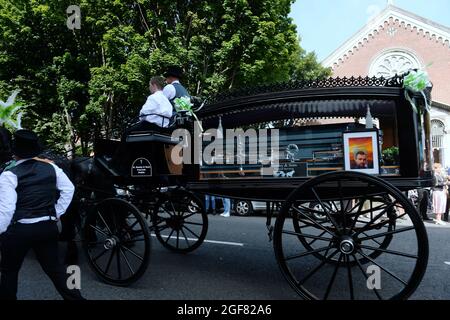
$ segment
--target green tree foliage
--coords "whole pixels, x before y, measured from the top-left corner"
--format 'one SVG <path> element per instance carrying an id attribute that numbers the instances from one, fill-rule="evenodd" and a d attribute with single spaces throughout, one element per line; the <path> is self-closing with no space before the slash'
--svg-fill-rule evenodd
<path id="1" fill-rule="evenodd" d="M 81 10 L 81 29 L 68 30 L 66 8 L 74 2 L 70 0 L 0 0 L 0 97 L 6 97 L 13 89 L 20 88 L 27 110 L 24 126 L 32 127 L 44 134 L 48 143 L 63 147 L 80 145 L 83 153 L 88 153 L 88 144 L 97 135 L 118 136 L 128 120 L 137 113 L 148 95 L 148 82 L 152 75 L 162 74 L 167 65 L 180 64 L 187 73 L 184 82 L 192 94 L 205 97 L 232 88 L 298 79 L 307 79 L 327 76 L 330 72 L 318 64 L 314 54 L 305 52 L 300 46 L 294 25 L 288 16 L 293 0 L 262 0 L 258 1 L 240 0 L 207 1 L 187 0 L 77 0 Z"/>

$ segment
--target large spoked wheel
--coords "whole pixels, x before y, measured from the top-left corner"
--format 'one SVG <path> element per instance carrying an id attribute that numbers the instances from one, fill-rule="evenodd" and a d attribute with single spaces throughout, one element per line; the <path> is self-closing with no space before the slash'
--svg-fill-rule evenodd
<path id="1" fill-rule="evenodd" d="M 180 253 L 188 253 L 198 248 L 203 242 L 206 236 L 208 227 L 208 218 L 202 202 L 195 195 L 188 191 L 179 189 L 172 191 L 160 199 L 156 205 L 152 217 L 153 226 L 152 229 L 160 243 L 166 248 L 172 251 Z"/>
<path id="2" fill-rule="evenodd" d="M 357 209 L 359 213 L 358 222 L 364 222 L 363 219 L 373 219 L 374 213 L 380 205 L 384 204 L 388 206 L 391 200 L 389 197 L 385 198 L 373 196 L 368 198 L 345 200 L 342 201 L 343 206 L 341 209 L 341 201 L 332 201 L 311 202 L 309 206 L 299 205 L 296 211 L 291 211 L 291 216 L 295 214 L 295 219 L 292 219 L 293 225 L 295 232 L 299 234 L 298 238 L 304 247 L 314 255 L 317 259 L 325 260 L 329 263 L 334 263 L 338 262 L 338 255 L 327 259 L 327 251 L 317 251 L 321 238 L 329 237 L 330 244 L 333 240 L 331 235 L 327 233 L 325 229 L 322 229 L 318 237 L 312 238 L 302 235 L 305 230 L 317 227 L 315 224 L 311 224 L 311 217 L 320 225 L 325 226 L 334 227 L 331 221 L 325 211 L 332 217 L 336 218 L 342 211 L 346 214 L 353 212 Z M 370 261 L 369 258 L 376 258 L 388 247 L 393 237 L 391 233 L 376 239 L 371 239 L 373 245 L 375 245 L 380 250 L 373 250 L 368 254 L 368 258 L 363 257 L 359 257 L 359 262 L 364 264 Z M 385 220 L 387 224 L 379 224 L 373 228 L 385 229 L 389 232 L 395 228 L 396 217 L 397 217 L 394 205 L 392 208 L 386 210 Z M 353 265 L 357 264 L 355 260 L 347 262 Z M 368 235 L 365 231 L 361 231 L 363 235 Z M 302 212 L 301 215 L 298 211 Z"/>
<path id="3" fill-rule="evenodd" d="M 124 200 L 115 198 L 111 198 L 100 201 L 89 213 L 86 218 L 84 229 L 84 249 L 90 266 L 101 280 L 107 283 L 120 286 L 128 286 L 140 278 L 146 270 L 149 263 L 151 244 L 149 229 L 148 224 L 138 209 L 134 205 Z"/>
<path id="4" fill-rule="evenodd" d="M 306 299 L 407 299 L 420 284 L 426 269 L 428 258 L 428 241 L 425 228 L 416 210 L 409 200 L 396 188 L 379 178 L 356 172 L 333 172 L 310 180 L 291 193 L 288 197 L 276 221 L 274 232 L 274 249 L 277 260 L 283 274 L 295 291 Z M 310 202 L 320 203 L 326 216 L 322 221 L 313 218 L 311 211 Z"/>

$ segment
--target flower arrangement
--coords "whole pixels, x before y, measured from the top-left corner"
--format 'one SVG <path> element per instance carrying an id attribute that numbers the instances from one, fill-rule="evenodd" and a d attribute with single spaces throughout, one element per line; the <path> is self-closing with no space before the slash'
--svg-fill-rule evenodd
<path id="1" fill-rule="evenodd" d="M 426 88 L 431 87 L 432 85 L 429 79 L 427 72 L 422 70 L 411 70 L 404 78 L 403 85 L 405 89 L 405 98 L 410 102 L 413 109 L 417 114 L 418 110 L 414 102 L 409 95 L 408 91 L 416 93 L 421 93 L 424 98 L 426 108 L 429 112 L 431 107 L 429 105 L 425 93 Z"/>
<path id="2" fill-rule="evenodd" d="M 23 113 L 24 112 L 20 110 L 24 107 L 19 103 L 15 101 L 18 94 L 20 90 L 15 90 L 9 97 L 6 102 L 0 100 L 0 126 L 6 125 L 16 130 L 22 129 L 21 125 L 21 121 Z"/>
<path id="3" fill-rule="evenodd" d="M 198 125 L 199 125 L 201 132 L 203 132 L 203 129 L 199 120 L 193 110 L 193 105 L 189 97 L 185 96 L 174 99 L 174 103 L 176 111 L 179 112 L 185 112 L 189 115 L 194 117 L 196 120 Z"/>
<path id="4" fill-rule="evenodd" d="M 385 165 L 398 165 L 399 163 L 399 148 L 397 147 L 391 147 L 382 151 L 382 158 L 384 162 Z"/>

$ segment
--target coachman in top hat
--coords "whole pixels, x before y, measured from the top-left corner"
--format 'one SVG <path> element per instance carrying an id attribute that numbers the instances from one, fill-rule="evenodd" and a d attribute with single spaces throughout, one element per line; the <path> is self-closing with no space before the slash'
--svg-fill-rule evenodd
<path id="1" fill-rule="evenodd" d="M 1 267 L 0 299 L 15 300 L 18 286 L 18 274 L 27 252 L 32 248 L 40 264 L 63 298 L 69 300 L 83 299 L 78 289 L 68 289 L 67 283 L 68 275 L 63 265 L 59 262 L 57 245 L 58 233 L 57 220 L 64 214 L 72 199 L 75 188 L 69 179 L 60 168 L 52 163 L 45 162 L 36 158 L 41 151 L 40 143 L 36 134 L 28 130 L 18 130 L 14 135 L 12 150 L 16 163 L 0 175 L 0 217 Z"/>
<path id="2" fill-rule="evenodd" d="M 183 76 L 183 71 L 181 67 L 174 65 L 169 66 L 163 76 L 166 78 L 167 85 L 163 88 L 163 93 L 174 106 L 174 99 L 178 98 L 186 96 L 186 97 L 190 97 L 190 96 L 187 90 L 180 82 L 180 80 Z"/>

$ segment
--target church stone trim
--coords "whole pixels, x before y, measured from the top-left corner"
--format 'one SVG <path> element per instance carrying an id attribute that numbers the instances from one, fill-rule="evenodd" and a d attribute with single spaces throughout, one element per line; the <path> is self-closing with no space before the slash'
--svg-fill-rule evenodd
<path id="1" fill-rule="evenodd" d="M 391 32 L 393 37 L 399 27 L 421 35 L 431 41 L 439 42 L 450 50 L 450 28 L 438 24 L 394 6 L 389 5 L 379 16 L 375 18 L 340 47 L 321 63 L 326 67 L 330 67 L 333 69 L 344 62 L 356 51 L 365 46 L 370 41 L 376 37 L 380 32 Z"/>

